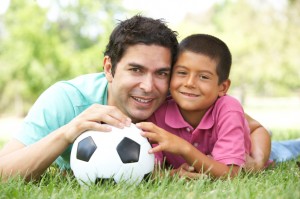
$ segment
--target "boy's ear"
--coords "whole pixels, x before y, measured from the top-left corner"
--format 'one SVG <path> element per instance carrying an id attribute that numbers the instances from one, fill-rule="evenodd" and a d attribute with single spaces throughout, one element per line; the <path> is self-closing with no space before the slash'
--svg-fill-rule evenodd
<path id="1" fill-rule="evenodd" d="M 112 72 L 112 67 L 111 60 L 109 56 L 105 56 L 103 62 L 103 70 L 105 74 L 106 78 L 109 81 L 107 82 L 112 82 L 113 78 L 113 76 L 111 70 Z"/>
<path id="2" fill-rule="evenodd" d="M 231 83 L 230 79 L 228 79 L 224 81 L 219 85 L 219 97 L 224 96 L 227 92 L 229 88 Z"/>

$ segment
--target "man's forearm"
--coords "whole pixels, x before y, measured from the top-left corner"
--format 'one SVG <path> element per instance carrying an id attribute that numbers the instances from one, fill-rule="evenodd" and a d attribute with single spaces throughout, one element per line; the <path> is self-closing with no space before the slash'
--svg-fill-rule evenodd
<path id="1" fill-rule="evenodd" d="M 29 146 L 17 149 L 13 149 L 12 145 L 12 150 L 7 152 L 6 154 L 2 154 L 0 158 L 0 171 L 2 180 L 6 180 L 11 177 L 17 176 L 21 176 L 26 180 L 38 179 L 44 172 L 63 151 L 67 148 L 69 144 L 63 137 L 64 128 L 62 127 L 41 140 Z M 16 140 L 11 142 L 11 144 L 18 142 Z M 8 143 L 7 147 L 10 147 L 10 143 Z"/>
<path id="2" fill-rule="evenodd" d="M 266 163 L 269 159 L 271 148 L 271 139 L 270 135 L 267 130 L 263 127 L 261 126 L 253 131 L 251 134 L 251 140 L 252 144 L 251 148 L 251 152 L 250 156 L 253 158 L 252 163 L 252 167 L 254 168 L 250 168 L 247 164 L 249 163 L 247 161 L 246 163 L 246 167 L 251 170 L 256 171 L 262 170 L 265 167 Z"/>

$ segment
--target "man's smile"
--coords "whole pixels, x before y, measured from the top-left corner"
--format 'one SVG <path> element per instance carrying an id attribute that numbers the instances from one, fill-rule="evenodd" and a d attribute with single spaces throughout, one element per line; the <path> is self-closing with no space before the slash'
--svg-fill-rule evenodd
<path id="1" fill-rule="evenodd" d="M 146 104 L 151 102 L 151 100 L 152 102 L 154 98 L 143 98 L 132 96 L 132 98 L 136 101 L 140 103 L 145 103 Z"/>

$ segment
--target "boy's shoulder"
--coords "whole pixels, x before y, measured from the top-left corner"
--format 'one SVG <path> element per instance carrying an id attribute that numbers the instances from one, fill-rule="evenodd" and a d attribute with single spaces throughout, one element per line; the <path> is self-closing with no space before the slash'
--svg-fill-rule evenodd
<path id="1" fill-rule="evenodd" d="M 228 102 L 237 103 L 241 104 L 239 100 L 237 98 L 230 95 L 226 95 L 228 94 L 225 95 L 221 97 L 219 97 L 217 101 L 224 102 Z"/>
<path id="2" fill-rule="evenodd" d="M 241 110 L 243 109 L 242 105 L 238 99 L 232 96 L 228 95 L 225 95 L 221 97 L 217 99 L 217 100 L 214 107 L 215 108 L 220 109 L 218 108 L 223 108 L 223 109 L 225 108 L 232 111 L 237 110 Z"/>

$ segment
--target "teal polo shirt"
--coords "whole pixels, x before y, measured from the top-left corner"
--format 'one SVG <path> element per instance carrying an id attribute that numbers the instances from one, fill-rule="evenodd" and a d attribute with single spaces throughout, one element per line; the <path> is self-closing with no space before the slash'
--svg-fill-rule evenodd
<path id="1" fill-rule="evenodd" d="M 30 145 L 38 141 L 57 129 L 65 125 L 90 106 L 95 103 L 107 105 L 107 87 L 108 83 L 104 73 L 91 74 L 83 75 L 68 81 L 61 81 L 56 83 L 47 89 L 36 101 L 25 118 L 19 132 L 16 133 L 14 137 L 26 145 Z M 70 145 L 55 161 L 61 169 L 70 169 L 70 156 L 72 145 Z"/>

